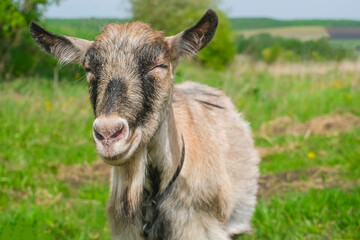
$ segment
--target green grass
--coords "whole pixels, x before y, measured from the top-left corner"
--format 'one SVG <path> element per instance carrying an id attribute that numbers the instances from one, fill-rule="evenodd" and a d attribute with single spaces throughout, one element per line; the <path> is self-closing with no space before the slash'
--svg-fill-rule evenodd
<path id="1" fill-rule="evenodd" d="M 317 73 L 278 75 L 269 70 L 257 71 L 252 67 L 239 62 L 224 71 L 219 71 L 203 68 L 191 62 L 180 64 L 176 76 L 176 83 L 192 79 L 224 90 L 232 99 L 254 130 L 255 142 L 258 147 L 266 148 L 296 144 L 296 148 L 270 154 L 264 156 L 260 165 L 261 176 L 278 175 L 297 170 L 306 182 L 313 179 L 305 174 L 307 170 L 325 167 L 336 169 L 336 185 L 324 185 L 322 189 L 309 187 L 304 190 L 290 184 L 293 188 L 283 191 L 275 191 L 267 196 L 260 196 L 252 222 L 254 234 L 242 236 L 238 239 L 359 239 L 360 213 L 357 209 L 360 204 L 360 188 L 358 187 L 360 174 L 360 150 L 356 147 L 360 140 L 360 128 L 356 127 L 347 132 L 342 132 L 337 135 L 319 135 L 313 134 L 308 137 L 287 135 L 273 135 L 265 137 L 260 134 L 261 124 L 282 116 L 288 116 L 299 122 L 305 122 L 319 116 L 335 112 L 339 114 L 348 113 L 360 116 L 360 76 L 359 72 L 342 72 L 335 68 L 327 73 Z M 92 139 L 91 128 L 94 119 L 88 99 L 87 86 L 85 79 L 61 81 L 56 87 L 50 80 L 30 78 L 0 83 L 0 117 L 1 121 L 0 138 L 0 239 L 111 239 L 105 211 L 108 194 L 109 184 L 93 175 L 88 176 L 84 169 L 98 159 Z M 83 178 L 77 181 L 62 177 L 66 172 Z M 308 152 L 314 152 L 315 158 L 308 158 Z M 333 176 L 323 175 L 324 180 Z"/>
<path id="2" fill-rule="evenodd" d="M 256 226 L 255 233 L 251 236 L 243 236 L 238 239 L 277 239 L 281 240 L 286 239 L 360 239 L 360 212 L 356 210 L 360 200 L 360 187 L 355 186 L 347 190 L 332 188 L 323 190 L 317 189 L 313 189 L 306 192 L 292 192 L 273 197 L 269 200 L 260 199 L 257 206 L 252 223 Z"/>

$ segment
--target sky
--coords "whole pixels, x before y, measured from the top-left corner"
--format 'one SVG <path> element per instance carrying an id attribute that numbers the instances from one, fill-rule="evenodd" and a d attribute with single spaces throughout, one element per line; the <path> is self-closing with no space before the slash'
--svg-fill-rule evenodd
<path id="1" fill-rule="evenodd" d="M 360 0 L 222 0 L 219 5 L 220 9 L 224 10 L 230 17 L 266 17 L 280 19 L 347 19 L 360 20 Z M 125 0 L 62 0 L 58 6 L 54 5 L 49 7 L 45 16 L 51 18 L 87 18 L 91 17 L 106 18 L 126 18 L 131 16 L 129 3 Z"/>

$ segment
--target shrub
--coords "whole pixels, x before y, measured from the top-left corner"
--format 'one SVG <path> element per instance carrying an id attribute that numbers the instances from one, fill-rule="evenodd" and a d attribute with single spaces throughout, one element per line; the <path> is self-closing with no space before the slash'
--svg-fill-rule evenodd
<path id="1" fill-rule="evenodd" d="M 350 49 L 345 49 L 344 47 L 332 45 L 327 37 L 315 40 L 302 41 L 298 39 L 288 39 L 280 37 L 274 37 L 269 34 L 260 34 L 246 38 L 242 36 L 237 38 L 236 42 L 238 53 L 244 54 L 248 55 L 257 60 L 263 60 L 268 63 L 272 63 L 278 59 L 282 59 L 291 61 L 308 60 L 320 61 L 327 60 L 334 60 L 339 61 L 347 58 L 352 59 L 356 57 L 354 50 Z"/>
<path id="2" fill-rule="evenodd" d="M 266 63 L 272 63 L 276 61 L 280 55 L 280 54 L 282 50 L 278 43 L 274 43 L 270 48 L 266 48 L 262 50 L 261 54 L 263 59 Z"/>

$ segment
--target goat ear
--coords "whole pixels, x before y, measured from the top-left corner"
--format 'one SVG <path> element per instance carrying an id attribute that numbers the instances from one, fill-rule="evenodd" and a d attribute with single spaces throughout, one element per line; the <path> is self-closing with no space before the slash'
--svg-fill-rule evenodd
<path id="1" fill-rule="evenodd" d="M 81 64 L 87 50 L 93 42 L 78 38 L 64 36 L 52 33 L 43 28 L 36 23 L 31 21 L 30 27 L 30 31 L 31 35 L 38 45 L 45 51 L 50 54 L 59 59 L 60 63 L 76 62 Z"/>
<path id="2" fill-rule="evenodd" d="M 168 40 L 170 48 L 172 51 L 172 55 L 174 59 L 184 56 L 188 55 L 192 55 L 199 51 L 207 45 L 212 39 L 215 33 L 218 23 L 218 19 L 217 15 L 214 10 L 209 9 L 203 16 L 196 25 L 195 25 L 176 35 L 171 37 L 167 37 L 167 42 Z"/>

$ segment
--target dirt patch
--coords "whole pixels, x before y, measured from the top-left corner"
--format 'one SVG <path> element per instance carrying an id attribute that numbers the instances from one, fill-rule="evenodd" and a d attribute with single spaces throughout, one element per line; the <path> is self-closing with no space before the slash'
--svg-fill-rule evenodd
<path id="1" fill-rule="evenodd" d="M 287 171 L 283 172 L 274 174 L 268 174 L 259 178 L 258 182 L 259 186 L 258 196 L 262 197 L 267 198 L 271 195 L 277 193 L 282 193 L 287 191 L 292 190 L 306 191 L 310 189 L 322 189 L 332 187 L 340 187 L 345 188 L 356 184 L 343 179 L 340 174 L 338 168 L 324 167 L 319 168 L 300 170 Z"/>
<path id="2" fill-rule="evenodd" d="M 331 114 L 325 115 L 314 118 L 305 123 L 299 123 L 287 116 L 278 118 L 263 124 L 260 129 L 260 135 L 266 136 L 275 135 L 291 135 L 298 136 L 303 135 L 307 137 L 312 134 L 331 135 L 336 135 L 340 133 L 349 131 L 355 127 L 360 127 L 360 117 L 354 115 L 350 113 L 342 114 L 333 113 Z"/>
<path id="3" fill-rule="evenodd" d="M 265 157 L 265 156 L 277 153 L 282 153 L 282 152 L 295 150 L 298 146 L 298 144 L 294 143 L 290 143 L 290 144 L 283 146 L 275 145 L 277 146 L 267 147 L 256 147 L 257 150 L 261 158 Z"/>
<path id="4" fill-rule="evenodd" d="M 25 191 L 17 189 L 14 189 L 4 188 L 0 190 L 0 194 L 2 193 L 15 198 L 20 200 L 23 199 L 27 199 L 29 197 L 29 193 Z"/>
<path id="5" fill-rule="evenodd" d="M 83 182 L 88 181 L 99 181 L 105 183 L 109 182 L 110 176 L 110 171 L 111 167 L 107 165 L 101 160 L 97 160 L 90 165 L 88 164 L 82 164 L 64 165 L 60 165 L 58 172 L 58 178 L 69 183 L 72 187 L 79 187 Z"/>
<path id="6" fill-rule="evenodd" d="M 319 134 L 337 134 L 351 130 L 352 128 L 360 126 L 360 117 L 354 115 L 349 113 L 342 115 L 327 115 L 318 117 L 313 119 L 308 122 L 306 126 L 306 130 L 311 130 L 312 133 Z"/>

